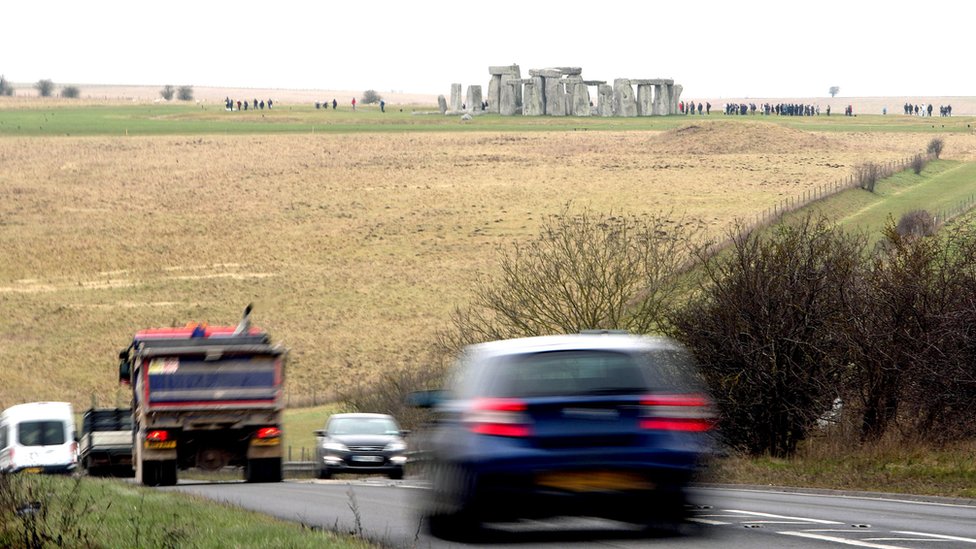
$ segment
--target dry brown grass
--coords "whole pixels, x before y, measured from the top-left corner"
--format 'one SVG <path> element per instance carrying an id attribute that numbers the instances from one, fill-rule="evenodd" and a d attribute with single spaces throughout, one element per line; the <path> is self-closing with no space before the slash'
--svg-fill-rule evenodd
<path id="1" fill-rule="evenodd" d="M 465 303 L 474 276 L 494 270 L 494 249 L 533 235 L 542 217 L 572 207 L 633 214 L 672 212 L 718 236 L 738 217 L 748 217 L 788 195 L 847 176 L 858 162 L 900 159 L 924 149 L 931 134 L 811 134 L 767 124 L 718 123 L 666 134 L 633 132 L 466 133 L 124 138 L 0 138 L 0 306 L 1 406 L 34 399 L 67 399 L 82 407 L 93 393 L 105 404 L 128 397 L 116 396 L 115 355 L 137 328 L 195 320 L 233 324 L 247 302 L 256 302 L 256 321 L 293 350 L 287 383 L 291 392 L 334 393 L 393 365 L 413 363 L 429 345 L 454 305 Z M 947 138 L 946 156 L 973 154 L 973 136 Z"/>

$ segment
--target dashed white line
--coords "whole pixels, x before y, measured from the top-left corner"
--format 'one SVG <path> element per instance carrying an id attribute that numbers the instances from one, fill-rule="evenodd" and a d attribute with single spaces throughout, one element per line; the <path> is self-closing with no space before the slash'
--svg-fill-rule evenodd
<path id="1" fill-rule="evenodd" d="M 802 531 L 798 532 L 788 531 L 778 532 L 779 534 L 800 537 L 825 541 L 848 545 L 878 549 L 906 549 L 902 546 L 899 546 L 871 543 L 864 541 L 848 539 Z"/>
<path id="2" fill-rule="evenodd" d="M 976 544 L 976 539 L 940 534 L 926 533 L 910 531 L 893 531 L 893 533 L 918 536 L 924 536 L 941 539 L 941 540 L 958 541 Z"/>
<path id="3" fill-rule="evenodd" d="M 729 509 L 728 512 L 753 516 L 782 519 L 794 521 L 799 521 L 802 523 L 825 524 L 843 524 L 842 522 L 827 520 L 799 517 L 787 516 L 765 513 Z"/>
<path id="4" fill-rule="evenodd" d="M 688 519 L 689 521 L 708 525 L 727 525 L 732 523 L 726 522 L 713 520 L 695 517 Z"/>

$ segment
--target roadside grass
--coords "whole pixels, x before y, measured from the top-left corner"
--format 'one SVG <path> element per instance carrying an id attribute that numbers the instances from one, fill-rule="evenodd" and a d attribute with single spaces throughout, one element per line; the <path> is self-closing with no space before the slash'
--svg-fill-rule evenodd
<path id="1" fill-rule="evenodd" d="M 885 442 L 857 447 L 843 444 L 840 440 L 823 439 L 807 441 L 794 457 L 788 459 L 737 456 L 718 458 L 711 465 L 707 480 L 724 483 L 787 487 L 804 487 L 966 498 L 976 498 L 976 441 L 969 441 L 940 446 L 923 443 Z"/>
<path id="2" fill-rule="evenodd" d="M 288 522 L 183 493 L 144 488 L 131 483 L 115 480 L 39 475 L 10 475 L 4 479 L 2 499 L 11 506 L 0 518 L 0 547 L 28 546 L 182 548 L 249 548 L 256 547 L 364 549 L 374 546 L 364 540 Z M 32 502 L 38 510 L 18 515 L 12 512 L 13 508 Z M 44 544 L 24 545 L 25 537 L 42 540 Z"/>

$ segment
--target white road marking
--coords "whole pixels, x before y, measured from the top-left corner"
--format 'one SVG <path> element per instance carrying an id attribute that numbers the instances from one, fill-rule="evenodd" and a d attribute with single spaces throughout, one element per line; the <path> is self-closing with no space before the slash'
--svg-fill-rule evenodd
<path id="1" fill-rule="evenodd" d="M 787 516 L 765 513 L 729 509 L 728 512 L 745 514 L 746 515 L 781 519 L 795 521 L 801 521 L 805 523 L 824 524 L 843 524 L 842 522 L 818 519 L 799 517 Z"/>
<path id="2" fill-rule="evenodd" d="M 878 549 L 906 549 L 902 546 L 886 545 L 842 538 L 801 531 L 800 532 L 785 531 L 778 534 L 800 537 L 825 541 L 848 545 Z"/>
<path id="3" fill-rule="evenodd" d="M 712 520 L 700 518 L 694 517 L 696 518 L 692 518 L 686 519 L 692 522 L 695 522 L 708 525 L 727 525 L 732 523 L 727 522 Z"/>
<path id="4" fill-rule="evenodd" d="M 893 533 L 910 535 L 931 537 L 941 539 L 943 540 L 958 541 L 976 544 L 976 539 L 939 534 L 917 532 L 911 531 L 893 531 Z"/>

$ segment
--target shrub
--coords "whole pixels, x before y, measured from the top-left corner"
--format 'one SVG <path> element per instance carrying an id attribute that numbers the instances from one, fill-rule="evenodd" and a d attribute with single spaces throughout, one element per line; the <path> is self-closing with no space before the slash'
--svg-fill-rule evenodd
<path id="1" fill-rule="evenodd" d="M 80 91 L 78 87 L 74 86 L 64 86 L 61 91 L 61 98 L 68 98 L 72 99 L 80 97 Z"/>
<path id="2" fill-rule="evenodd" d="M 933 138 L 929 143 L 927 149 L 927 153 L 934 155 L 935 158 L 938 159 L 944 147 L 944 140 L 940 138 Z"/>
<path id="3" fill-rule="evenodd" d="M 168 101 L 172 100 L 175 95 L 175 90 L 173 86 L 166 84 L 160 91 L 160 95 L 164 100 Z"/>
<path id="4" fill-rule="evenodd" d="M 364 91 L 362 96 L 361 103 L 364 104 L 375 104 L 379 103 L 382 98 L 375 90 L 369 90 Z"/>
<path id="5" fill-rule="evenodd" d="M 822 417 L 832 410 L 849 363 L 845 358 L 845 323 L 849 321 L 847 293 L 863 270 L 864 238 L 846 233 L 823 217 L 809 216 L 793 225 L 779 225 L 769 231 L 734 234 L 731 249 L 712 258 L 701 254 L 705 276 L 695 296 L 672 314 L 672 333 L 693 351 L 701 364 L 701 371 L 722 414 L 721 432 L 727 443 L 752 455 L 790 456 Z"/>
<path id="6" fill-rule="evenodd" d="M 855 167 L 855 179 L 859 187 L 873 193 L 877 182 L 881 176 L 881 169 L 876 163 L 866 162 Z"/>
<path id="7" fill-rule="evenodd" d="M 934 236 L 938 230 L 938 224 L 933 216 L 928 212 L 924 210 L 913 210 L 902 215 L 895 229 L 899 235 L 903 237 L 910 236 Z"/>
<path id="8" fill-rule="evenodd" d="M 46 79 L 42 79 L 37 82 L 34 87 L 38 90 L 38 92 L 41 97 L 49 97 L 53 93 L 54 85 L 53 81 Z"/>
<path id="9" fill-rule="evenodd" d="M 177 92 L 177 96 L 179 100 L 184 101 L 192 101 L 194 92 L 192 86 L 180 86 Z"/>
<path id="10" fill-rule="evenodd" d="M 911 166 L 913 171 L 916 175 L 920 175 L 924 169 L 927 163 L 926 159 L 920 154 L 916 154 L 913 158 L 911 162 Z"/>

